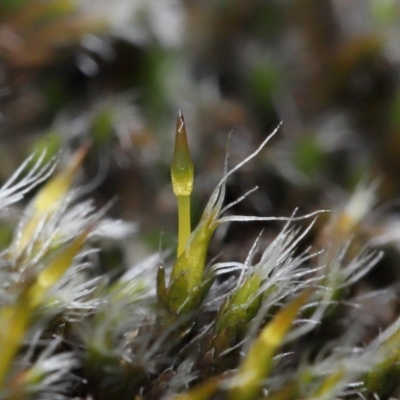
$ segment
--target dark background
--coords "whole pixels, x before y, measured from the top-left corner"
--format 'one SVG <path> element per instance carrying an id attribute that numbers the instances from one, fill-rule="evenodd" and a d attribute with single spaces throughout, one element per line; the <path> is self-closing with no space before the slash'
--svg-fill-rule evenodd
<path id="1" fill-rule="evenodd" d="M 66 161 L 73 151 L 88 140 L 93 142 L 79 183 L 94 188 L 90 191 L 100 208 L 116 195 L 120 199 L 110 212 L 112 216 L 139 222 L 139 234 L 126 249 L 132 261 L 159 248 L 160 232 L 164 231 L 163 248 L 176 243 L 176 207 L 169 181 L 169 166 L 172 158 L 175 121 L 179 108 L 184 114 L 196 171 L 193 218 L 196 223 L 207 199 L 222 173 L 227 134 L 234 128 L 231 155 L 231 167 L 245 157 L 283 120 L 283 125 L 279 133 L 261 154 L 229 181 L 227 201 L 233 200 L 257 184 L 261 188 L 233 210 L 237 213 L 256 215 L 290 215 L 296 206 L 304 213 L 321 208 L 336 208 L 359 181 L 379 178 L 379 203 L 387 205 L 396 216 L 400 184 L 400 89 L 400 3 L 396 0 L 202 0 L 93 0 L 79 1 L 1 0 L 0 6 L 0 179 L 3 183 L 24 159 L 36 149 L 47 148 L 48 159 L 62 148 L 62 162 Z M 232 227 L 216 236 L 216 243 L 223 240 L 230 252 L 243 259 L 261 224 Z"/>

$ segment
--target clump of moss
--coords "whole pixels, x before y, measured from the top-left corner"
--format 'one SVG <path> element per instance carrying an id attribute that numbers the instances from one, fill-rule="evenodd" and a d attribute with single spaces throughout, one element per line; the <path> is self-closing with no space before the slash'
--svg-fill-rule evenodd
<path id="1" fill-rule="evenodd" d="M 264 217 L 224 214 L 252 192 L 250 191 L 228 205 L 224 205 L 227 179 L 261 151 L 279 127 L 249 156 L 229 171 L 228 149 L 222 177 L 212 194 L 196 227 L 191 230 L 190 197 L 193 187 L 193 166 L 190 156 L 184 119 L 180 113 L 177 123 L 176 143 L 171 172 L 173 187 L 179 206 L 179 227 L 176 259 L 171 263 L 157 253 L 118 276 L 95 274 L 99 249 L 94 248 L 95 238 L 121 233 L 121 222 L 105 218 L 106 210 L 97 211 L 90 200 L 82 201 L 73 182 L 88 148 L 81 148 L 67 165 L 54 174 L 58 159 L 43 164 L 44 154 L 30 157 L 0 189 L 0 206 L 5 211 L 34 188 L 46 181 L 26 208 L 9 245 L 1 254 L 0 363 L 0 398 L 9 399 L 114 399 L 184 399 L 193 400 L 223 398 L 232 400 L 283 399 L 387 398 L 398 389 L 400 320 L 395 320 L 383 333 L 367 343 L 364 323 L 352 314 L 352 307 L 362 306 L 363 299 L 355 296 L 357 286 L 381 259 L 382 253 L 372 248 L 370 214 L 374 204 L 375 185 L 362 185 L 345 205 L 329 213 L 321 209 L 303 216 L 296 210 L 287 217 Z M 249 250 L 245 262 L 234 260 L 207 264 L 208 248 L 214 232 L 223 223 L 245 223 L 251 221 L 283 223 L 275 238 L 264 246 L 262 232 Z M 368 293 L 367 298 L 380 294 Z"/>

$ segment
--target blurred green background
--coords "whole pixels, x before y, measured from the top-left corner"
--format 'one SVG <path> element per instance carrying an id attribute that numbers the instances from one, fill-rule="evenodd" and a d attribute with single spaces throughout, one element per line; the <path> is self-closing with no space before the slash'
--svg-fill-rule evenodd
<path id="1" fill-rule="evenodd" d="M 138 222 L 141 234 L 128 250 L 133 260 L 158 248 L 162 231 L 164 248 L 176 242 L 176 206 L 169 180 L 169 166 L 172 158 L 175 121 L 179 108 L 184 114 L 196 171 L 193 219 L 197 219 L 206 200 L 222 173 L 227 134 L 234 128 L 230 166 L 234 165 L 247 155 L 283 120 L 281 131 L 263 153 L 228 182 L 228 201 L 233 200 L 257 184 L 261 188 L 234 209 L 236 213 L 258 215 L 289 215 L 297 205 L 302 213 L 333 207 L 342 194 L 353 189 L 360 179 L 380 179 L 379 193 L 382 202 L 391 202 L 394 211 L 400 191 L 400 40 L 400 3 L 395 0 L 82 0 L 1 0 L 0 6 L 0 179 L 3 183 L 24 159 L 36 149 L 47 149 L 48 159 L 61 149 L 64 162 L 81 145 L 89 140 L 93 143 L 81 179 L 82 188 L 102 206 L 115 196 L 119 199 L 110 212 L 113 216 Z M 216 253 L 220 240 L 242 259 L 261 225 L 246 225 L 246 236 L 241 228 L 230 227 L 217 235 Z"/>

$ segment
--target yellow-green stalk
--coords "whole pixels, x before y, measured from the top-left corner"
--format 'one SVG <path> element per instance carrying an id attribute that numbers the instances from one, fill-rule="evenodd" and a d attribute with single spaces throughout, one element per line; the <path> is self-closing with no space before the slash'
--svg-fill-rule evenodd
<path id="1" fill-rule="evenodd" d="M 320 385 L 309 397 L 309 399 L 328 399 L 333 398 L 335 393 L 340 387 L 340 385 L 345 377 L 346 373 L 342 367 L 338 367 L 334 372 L 329 375 L 322 381 Z"/>
<path id="2" fill-rule="evenodd" d="M 78 236 L 69 244 L 60 251 L 38 274 L 35 281 L 29 289 L 28 294 L 29 306 L 35 308 L 41 305 L 48 292 L 62 277 L 72 264 L 74 259 L 78 254 L 82 248 L 89 234 L 89 229 L 87 229 Z"/>
<path id="3" fill-rule="evenodd" d="M 22 291 L 13 304 L 3 306 L 0 312 L 0 322 L 1 326 L 0 337 L 0 352 L 1 356 L 0 361 L 0 387 L 2 387 L 9 371 L 12 363 L 19 349 L 24 337 L 29 324 L 30 315 L 29 304 L 26 291 Z"/>
<path id="4" fill-rule="evenodd" d="M 193 189 L 194 169 L 190 155 L 188 145 L 184 119 L 182 113 L 179 111 L 176 127 L 175 148 L 171 168 L 171 177 L 173 190 L 178 202 L 178 240 L 177 255 L 178 257 L 184 252 L 186 244 L 191 232 L 190 213 L 190 195 Z"/>
<path id="5" fill-rule="evenodd" d="M 310 295 L 310 290 L 307 290 L 278 312 L 275 316 L 263 329 L 258 337 L 253 343 L 238 369 L 229 394 L 230 400 L 254 400 L 261 397 L 262 384 L 269 375 L 271 371 L 273 359 L 278 348 L 283 344 L 284 338 L 291 326 L 298 312 Z"/>
<path id="6" fill-rule="evenodd" d="M 64 169 L 63 169 L 46 183 L 31 202 L 26 211 L 27 217 L 20 229 L 16 232 L 14 240 L 15 246 L 11 249 L 10 254 L 13 258 L 19 258 L 28 247 L 38 228 L 43 221 L 48 219 L 58 211 L 62 203 L 72 186 L 73 181 L 89 149 L 88 143 L 75 153 Z"/>

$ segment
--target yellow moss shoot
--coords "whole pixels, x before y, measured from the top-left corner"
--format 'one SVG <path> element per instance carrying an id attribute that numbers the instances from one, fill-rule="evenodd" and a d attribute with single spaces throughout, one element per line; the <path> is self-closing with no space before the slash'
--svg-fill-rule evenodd
<path id="1" fill-rule="evenodd" d="M 23 225 L 21 230 L 16 237 L 17 242 L 13 255 L 17 256 L 21 254 L 35 235 L 35 231 L 43 220 L 50 217 L 57 211 L 66 195 L 70 189 L 76 174 L 80 167 L 88 150 L 88 145 L 85 145 L 76 152 L 66 167 L 46 183 L 36 196 L 32 201 L 28 208 L 28 214 L 29 216 Z"/>
<path id="2" fill-rule="evenodd" d="M 273 358 L 279 347 L 283 344 L 284 338 L 291 326 L 298 312 L 310 295 L 310 290 L 307 290 L 278 312 L 272 320 L 264 327 L 259 336 L 251 346 L 246 356 L 242 361 L 236 374 L 235 382 L 230 391 L 230 398 L 233 400 L 251 400 L 260 398 L 262 385 L 265 380 L 269 375 L 272 367 Z"/>
<path id="3" fill-rule="evenodd" d="M 1 326 L 0 337 L 0 352 L 1 356 L 0 361 L 0 387 L 2 386 L 12 363 L 24 338 L 29 322 L 30 312 L 27 299 L 26 292 L 22 292 L 18 297 L 15 303 L 2 307 L 0 314 L 0 322 Z"/>
<path id="4" fill-rule="evenodd" d="M 42 302 L 50 288 L 58 282 L 71 265 L 75 256 L 79 253 L 90 231 L 86 230 L 78 236 L 56 256 L 38 275 L 36 280 L 28 292 L 29 302 L 32 308 L 38 307 Z"/>
<path id="5" fill-rule="evenodd" d="M 186 244 L 191 232 L 190 213 L 190 195 L 193 189 L 194 169 L 192 161 L 190 156 L 184 120 L 182 113 L 180 111 L 179 113 L 176 126 L 175 146 L 171 169 L 171 177 L 174 194 L 177 196 L 178 206 L 178 244 L 177 255 L 178 257 L 184 252 Z"/>

